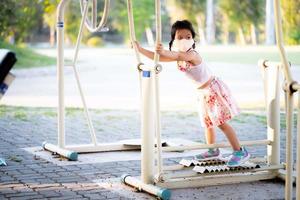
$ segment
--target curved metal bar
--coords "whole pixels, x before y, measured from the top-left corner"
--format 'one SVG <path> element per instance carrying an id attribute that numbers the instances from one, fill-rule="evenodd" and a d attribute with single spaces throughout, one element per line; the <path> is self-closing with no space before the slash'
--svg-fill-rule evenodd
<path id="1" fill-rule="evenodd" d="M 97 0 L 93 0 L 92 11 L 92 22 L 88 19 L 85 20 L 85 25 L 87 29 L 91 32 L 98 32 L 102 30 L 104 28 L 107 21 L 109 11 L 110 1 L 111 0 L 105 0 L 104 4 L 103 15 L 100 22 L 99 23 L 97 27 L 96 26 L 96 21 L 97 9 L 95 8 L 97 5 Z M 82 16 L 83 14 L 84 3 L 87 3 L 87 0 L 80 0 L 80 5 Z"/>
<path id="2" fill-rule="evenodd" d="M 276 43 L 280 54 L 282 65 L 283 63 L 283 68 L 284 76 L 287 82 L 290 83 L 293 81 L 289 65 L 289 63 L 287 60 L 287 58 L 283 43 L 283 36 L 282 19 L 280 9 L 280 4 L 279 0 L 275 0 L 274 3 L 275 24 L 276 36 Z"/>
<path id="3" fill-rule="evenodd" d="M 140 54 L 136 45 L 134 42 L 136 41 L 135 29 L 134 26 L 133 13 L 132 2 L 131 0 L 127 0 L 127 7 L 128 17 L 129 29 L 130 35 L 130 39 L 132 43 L 133 48 L 135 53 L 136 59 L 138 63 L 142 63 L 141 61 Z"/>

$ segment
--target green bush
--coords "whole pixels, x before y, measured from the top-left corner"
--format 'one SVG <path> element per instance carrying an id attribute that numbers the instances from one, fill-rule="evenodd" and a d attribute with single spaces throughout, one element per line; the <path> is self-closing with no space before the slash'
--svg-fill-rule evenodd
<path id="1" fill-rule="evenodd" d="M 48 57 L 48 56 L 37 53 L 32 49 L 28 48 L 24 43 L 22 43 L 19 45 L 12 45 L 0 40 L 0 49 L 8 49 L 14 52 L 15 52 L 17 58 L 17 62 L 15 67 L 13 68 L 28 68 L 44 66 L 52 66 L 56 64 L 56 59 L 52 57 Z"/>
<path id="2" fill-rule="evenodd" d="M 99 37 L 92 37 L 88 39 L 86 44 L 88 45 L 86 46 L 93 47 L 104 46 L 104 44 L 103 40 Z"/>

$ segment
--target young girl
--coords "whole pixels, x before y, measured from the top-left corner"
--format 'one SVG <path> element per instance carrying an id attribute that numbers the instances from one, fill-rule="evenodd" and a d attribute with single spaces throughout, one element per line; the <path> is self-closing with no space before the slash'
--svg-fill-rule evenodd
<path id="1" fill-rule="evenodd" d="M 239 109 L 228 88 L 225 83 L 221 81 L 218 77 L 214 76 L 197 51 L 195 51 L 195 32 L 190 22 L 186 20 L 181 21 L 177 21 L 172 25 L 171 32 L 171 40 L 169 43 L 169 50 L 164 50 L 162 44 L 156 45 L 156 50 L 160 57 L 160 61 L 177 61 L 177 68 L 195 83 L 199 94 L 199 103 L 200 107 L 199 112 L 202 126 L 205 127 L 206 142 L 209 144 L 215 143 L 216 137 L 214 127 L 218 127 L 225 134 L 233 149 L 233 152 L 226 164 L 231 167 L 239 166 L 250 158 L 250 155 L 244 147 L 241 147 L 239 141 L 233 128 L 227 122 L 239 113 Z M 212 148 L 205 152 L 195 156 L 196 159 L 201 160 L 208 160 L 222 158 L 218 148 Z M 154 59 L 154 52 L 144 49 L 136 42 L 137 47 L 140 53 L 151 59 Z"/>

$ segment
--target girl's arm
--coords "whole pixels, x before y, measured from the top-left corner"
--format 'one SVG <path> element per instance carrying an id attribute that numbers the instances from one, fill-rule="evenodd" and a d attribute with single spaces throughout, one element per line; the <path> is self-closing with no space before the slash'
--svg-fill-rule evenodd
<path id="1" fill-rule="evenodd" d="M 135 42 L 136 45 L 140 53 L 152 60 L 154 59 L 154 52 L 151 51 L 144 48 L 140 46 L 138 42 Z M 166 62 L 168 62 L 175 61 L 175 60 L 168 58 L 164 56 L 160 55 L 159 61 Z"/>
<path id="2" fill-rule="evenodd" d="M 162 44 L 160 44 L 156 47 L 156 51 L 160 54 L 160 56 L 166 57 L 164 58 L 170 59 L 174 61 L 187 61 L 192 63 L 196 65 L 201 63 L 202 60 L 200 56 L 197 52 L 193 51 L 186 52 L 182 52 L 168 51 L 164 50 Z"/>

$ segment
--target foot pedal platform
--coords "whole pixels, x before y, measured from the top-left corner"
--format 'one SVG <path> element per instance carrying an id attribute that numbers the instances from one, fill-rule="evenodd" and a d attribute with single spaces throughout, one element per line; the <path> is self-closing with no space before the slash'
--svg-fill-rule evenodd
<path id="1" fill-rule="evenodd" d="M 233 167 L 228 167 L 228 166 L 223 164 L 223 165 L 205 166 L 195 166 L 192 170 L 200 174 L 208 173 L 223 172 L 240 171 L 244 171 L 254 169 L 261 168 L 259 164 L 254 163 L 250 162 L 245 162 L 247 163 L 243 163 L 241 166 Z"/>
<path id="2" fill-rule="evenodd" d="M 186 167 L 197 166 L 203 166 L 220 165 L 225 164 L 225 161 L 223 160 L 218 159 L 203 161 L 199 161 L 194 159 L 190 160 L 186 159 L 183 159 L 178 163 Z"/>

